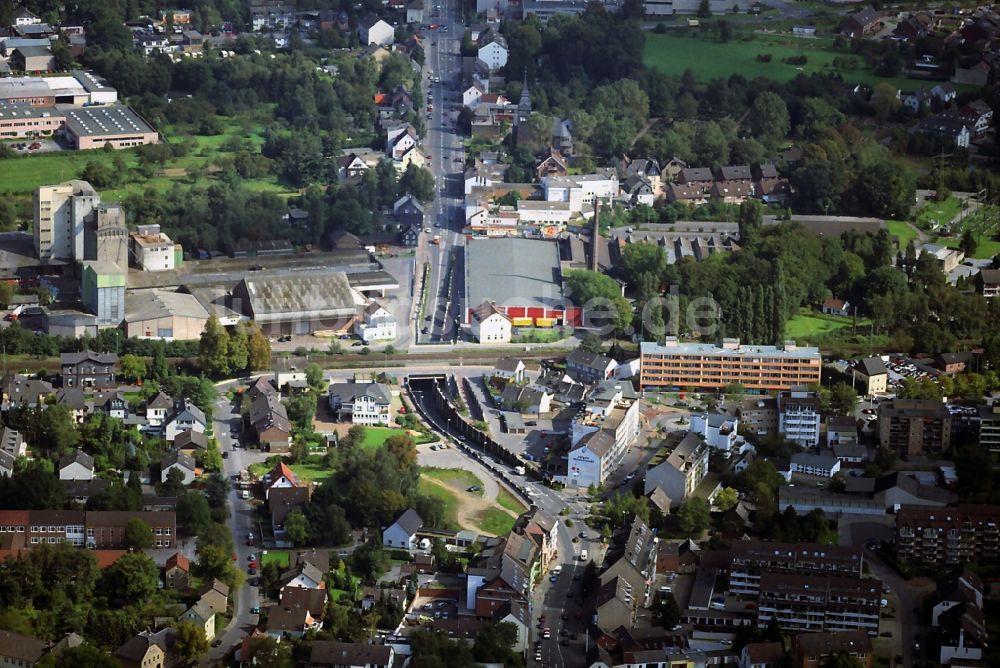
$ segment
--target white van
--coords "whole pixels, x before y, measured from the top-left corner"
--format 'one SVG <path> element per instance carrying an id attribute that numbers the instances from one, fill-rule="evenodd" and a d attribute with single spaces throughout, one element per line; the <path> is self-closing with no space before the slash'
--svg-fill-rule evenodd
<path id="1" fill-rule="evenodd" d="M 588 550 L 586 549 L 582 549 L 579 558 L 580 561 L 587 561 L 589 557 Z"/>
<path id="2" fill-rule="evenodd" d="M 248 490 L 243 490 L 241 495 L 242 499 L 247 500 L 250 498 L 250 491 Z"/>

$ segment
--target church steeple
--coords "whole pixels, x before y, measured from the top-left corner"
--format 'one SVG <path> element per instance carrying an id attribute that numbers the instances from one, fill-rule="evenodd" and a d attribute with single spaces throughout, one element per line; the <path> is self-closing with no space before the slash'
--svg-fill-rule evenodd
<path id="1" fill-rule="evenodd" d="M 530 117 L 531 111 L 531 105 L 530 94 L 528 84 L 527 69 L 525 69 L 520 100 L 518 104 L 517 119 L 517 123 L 525 122 Z"/>

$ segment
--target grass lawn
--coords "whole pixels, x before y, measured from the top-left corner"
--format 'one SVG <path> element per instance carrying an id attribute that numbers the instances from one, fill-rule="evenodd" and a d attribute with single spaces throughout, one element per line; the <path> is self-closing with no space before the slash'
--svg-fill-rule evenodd
<path id="1" fill-rule="evenodd" d="M 502 510 L 494 508 L 490 508 L 480 513 L 476 516 L 476 523 L 483 532 L 495 535 L 502 535 L 508 533 L 512 528 L 515 522 L 515 518 Z"/>
<path id="2" fill-rule="evenodd" d="M 501 486 L 497 499 L 497 503 L 504 508 L 519 515 L 524 512 L 526 509 L 525 505 L 521 502 L 512 494 Z"/>
<path id="3" fill-rule="evenodd" d="M 420 494 L 438 499 L 442 502 L 444 508 L 442 524 L 439 528 L 457 531 L 461 529 L 457 521 L 457 516 L 456 511 L 459 501 L 457 495 L 439 485 L 432 483 L 422 475 L 418 485 L 418 489 Z"/>
<path id="4" fill-rule="evenodd" d="M 261 558 L 261 567 L 273 562 L 276 563 L 283 568 L 287 568 L 290 563 L 290 556 L 288 551 L 280 550 L 267 550 L 262 553 Z"/>
<path id="5" fill-rule="evenodd" d="M 572 335 L 573 331 L 572 328 L 566 327 L 543 328 L 517 327 L 515 336 L 514 334 L 510 340 L 514 343 L 552 343 L 566 338 Z"/>
<path id="6" fill-rule="evenodd" d="M 930 201 L 916 212 L 916 225 L 921 229 L 929 230 L 936 225 L 945 225 L 957 216 L 961 210 L 961 201 L 956 197 L 950 197 L 942 201 Z"/>
<path id="7" fill-rule="evenodd" d="M 900 250 L 905 250 L 910 242 L 918 237 L 917 232 L 910 223 L 905 221 L 887 220 L 887 225 L 889 233 L 897 238 Z"/>
<path id="8" fill-rule="evenodd" d="M 473 486 L 477 486 L 482 487 L 482 481 L 473 473 L 464 469 L 434 468 L 424 467 L 421 471 L 422 475 L 439 481 L 443 483 L 464 489 Z M 483 489 L 473 494 L 476 496 L 483 497 Z"/>
<path id="9" fill-rule="evenodd" d="M 313 482 L 324 482 L 333 477 L 334 473 L 333 469 L 326 468 L 318 464 L 292 464 L 288 466 L 301 480 Z"/>
<path id="10" fill-rule="evenodd" d="M 976 234 L 977 245 L 976 252 L 969 256 L 976 259 L 989 259 L 1000 253 L 1000 241 L 992 240 L 991 235 L 981 234 Z M 959 248 L 961 240 L 960 236 L 955 237 L 941 237 L 936 239 L 935 242 L 951 248 Z"/>
<path id="11" fill-rule="evenodd" d="M 365 437 L 361 447 L 366 450 L 375 449 L 381 447 L 388 438 L 406 434 L 404 430 L 398 428 L 382 427 L 365 427 Z M 414 438 L 414 442 L 418 444 L 429 443 L 439 440 L 431 434 L 420 434 Z"/>
<path id="12" fill-rule="evenodd" d="M 804 308 L 795 316 L 786 322 L 785 329 L 786 337 L 792 339 L 807 338 L 821 336 L 851 326 L 853 319 L 849 317 L 844 317 L 821 314 Z M 868 319 L 858 319 L 858 326 L 869 325 Z"/>
<path id="13" fill-rule="evenodd" d="M 767 37 L 756 35 L 753 40 L 724 42 L 702 38 L 692 33 L 691 37 L 646 33 L 645 38 L 644 63 L 670 75 L 679 76 L 687 69 L 691 69 L 699 81 L 706 82 L 716 78 L 727 79 L 735 71 L 750 80 L 759 76 L 784 82 L 792 79 L 800 73 L 824 72 L 841 74 L 845 82 L 874 84 L 884 82 L 901 88 L 914 87 L 914 81 L 904 77 L 887 78 L 879 77 L 867 69 L 860 57 L 834 51 L 831 47 L 832 40 Z M 848 59 L 853 57 L 858 64 L 857 70 L 846 71 L 835 68 L 832 61 L 838 57 Z M 783 62 L 784 59 L 801 55 L 807 56 L 807 63 L 801 67 Z M 771 62 L 761 62 L 755 58 L 760 54 L 771 54 Z"/>

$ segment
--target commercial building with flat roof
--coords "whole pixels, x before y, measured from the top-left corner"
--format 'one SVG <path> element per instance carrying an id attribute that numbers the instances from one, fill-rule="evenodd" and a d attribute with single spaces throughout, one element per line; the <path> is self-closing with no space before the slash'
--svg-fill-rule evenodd
<path id="1" fill-rule="evenodd" d="M 789 390 L 796 386 L 821 382 L 821 356 L 817 347 L 799 347 L 793 342 L 786 342 L 783 347 L 740 344 L 739 339 L 724 339 L 721 345 L 696 343 L 681 343 L 674 337 L 667 337 L 664 343 L 642 342 L 640 346 L 640 389 L 645 390 L 681 390 L 688 388 L 719 390 L 734 384 L 741 385 L 750 392 Z"/>
<path id="2" fill-rule="evenodd" d="M 117 149 L 159 143 L 158 133 L 133 111 L 127 106 L 109 106 L 107 107 L 83 107 L 66 109 L 66 124 L 64 130 L 67 141 L 72 146 L 81 150 L 100 148 L 108 144 Z"/>
<path id="3" fill-rule="evenodd" d="M 60 75 L 48 77 L 30 76 L 0 78 L 0 102 L 29 104 L 36 106 L 52 106 L 56 104 L 77 105 L 114 104 L 117 100 L 117 91 L 102 78 L 86 70 L 72 70 L 70 75 Z M 48 42 L 48 40 L 29 40 L 31 41 Z"/>
<path id="4" fill-rule="evenodd" d="M 43 137 L 50 136 L 60 129 L 65 121 L 62 113 L 50 106 L 41 107 L 24 104 L 10 104 L 0 101 L 0 138 Z"/>
<path id="5" fill-rule="evenodd" d="M 570 305 L 564 297 L 558 242 L 518 238 L 472 238 L 465 245 L 465 298 L 464 323 L 471 326 L 473 309 L 485 303 L 492 303 L 498 311 L 512 319 L 513 326 L 550 326 L 557 323 L 579 325 L 582 308 Z"/>

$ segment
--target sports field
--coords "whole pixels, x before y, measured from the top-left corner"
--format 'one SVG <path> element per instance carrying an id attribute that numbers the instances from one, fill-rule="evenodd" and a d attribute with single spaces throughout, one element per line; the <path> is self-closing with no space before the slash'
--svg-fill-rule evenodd
<path id="1" fill-rule="evenodd" d="M 750 41 L 734 40 L 727 43 L 697 36 L 646 34 L 644 56 L 644 63 L 672 76 L 680 76 L 689 68 L 702 83 L 717 78 L 727 79 L 733 74 L 739 74 L 749 81 L 760 76 L 784 82 L 801 73 L 825 72 L 841 74 L 845 82 L 873 84 L 885 82 L 904 89 L 914 87 L 914 81 L 904 77 L 886 78 L 877 76 L 867 68 L 861 59 L 851 54 L 834 51 L 830 40 L 783 37 L 756 37 Z M 857 68 L 852 70 L 837 69 L 832 62 L 837 57 L 856 61 Z M 782 62 L 786 59 L 804 55 L 807 59 L 806 65 L 798 66 Z M 760 62 L 756 56 L 770 53 L 771 62 Z"/>

